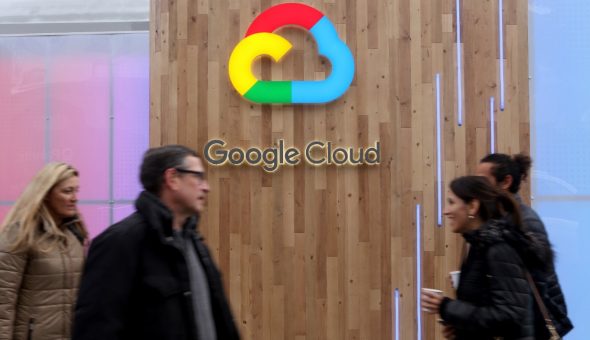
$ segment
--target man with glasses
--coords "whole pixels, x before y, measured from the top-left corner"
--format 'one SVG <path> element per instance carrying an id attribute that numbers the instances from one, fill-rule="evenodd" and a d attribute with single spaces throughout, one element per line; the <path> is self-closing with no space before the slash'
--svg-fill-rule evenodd
<path id="1" fill-rule="evenodd" d="M 110 227 L 92 242 L 81 283 L 75 314 L 73 340 L 117 340 L 121 339 L 164 340 L 191 340 L 240 339 L 226 298 L 219 273 L 197 229 L 198 218 L 205 208 L 209 185 L 205 177 L 204 166 L 196 152 L 181 145 L 170 145 L 151 149 L 145 153 L 141 167 L 140 179 L 144 189 L 135 203 L 137 211 L 122 221 Z"/>

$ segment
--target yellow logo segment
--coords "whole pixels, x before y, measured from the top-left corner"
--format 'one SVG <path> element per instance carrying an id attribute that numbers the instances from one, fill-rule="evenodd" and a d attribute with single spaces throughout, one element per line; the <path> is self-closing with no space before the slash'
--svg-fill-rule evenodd
<path id="1" fill-rule="evenodd" d="M 239 42 L 234 49 L 230 57 L 228 64 L 230 80 L 237 91 L 243 96 L 249 89 L 253 87 L 258 80 L 253 74 L 251 70 L 251 66 L 256 58 L 262 55 L 267 55 L 273 58 L 276 63 L 293 47 L 289 41 L 277 34 L 264 32 L 250 35 Z"/>

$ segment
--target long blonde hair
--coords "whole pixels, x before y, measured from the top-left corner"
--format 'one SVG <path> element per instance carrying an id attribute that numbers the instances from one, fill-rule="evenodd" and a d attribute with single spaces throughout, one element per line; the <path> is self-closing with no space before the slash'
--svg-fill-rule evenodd
<path id="1" fill-rule="evenodd" d="M 78 171 L 68 164 L 53 162 L 45 165 L 30 182 L 7 215 L 0 229 L 2 237 L 10 235 L 11 247 L 10 251 L 21 252 L 31 249 L 43 252 L 51 251 L 57 248 L 62 251 L 69 249 L 67 231 L 60 227 L 53 218 L 46 203 L 46 198 L 55 186 L 65 180 L 78 175 Z M 82 220 L 79 218 L 70 223 L 85 240 L 89 236 Z"/>

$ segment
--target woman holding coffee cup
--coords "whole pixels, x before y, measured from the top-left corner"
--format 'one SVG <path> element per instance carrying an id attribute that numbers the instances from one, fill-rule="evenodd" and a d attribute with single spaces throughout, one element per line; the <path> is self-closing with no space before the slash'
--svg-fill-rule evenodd
<path id="1" fill-rule="evenodd" d="M 470 245 L 470 250 L 461 267 L 461 276 L 457 289 L 457 299 L 453 299 L 428 291 L 422 291 L 422 307 L 425 312 L 433 314 L 439 313 L 445 328 L 445 337 L 457 339 L 494 339 L 500 337 L 505 340 L 514 339 L 534 339 L 533 309 L 532 294 L 525 275 L 525 263 L 536 261 L 535 253 L 531 246 L 531 241 L 523 231 L 518 207 L 511 197 L 492 186 L 486 178 L 475 176 L 458 177 L 451 182 L 446 206 L 444 212 L 454 233 L 460 233 Z M 511 223 L 504 218 L 506 213 L 510 213 L 512 217 Z"/>

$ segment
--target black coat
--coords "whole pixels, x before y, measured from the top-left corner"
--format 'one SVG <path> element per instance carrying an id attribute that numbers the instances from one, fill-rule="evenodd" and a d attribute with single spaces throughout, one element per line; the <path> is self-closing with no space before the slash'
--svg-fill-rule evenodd
<path id="1" fill-rule="evenodd" d="M 492 220 L 474 231 L 463 235 L 471 245 L 469 253 L 461 268 L 461 275 L 456 300 L 445 298 L 441 304 L 440 311 L 441 318 L 448 324 L 455 328 L 456 339 L 483 340 L 501 337 L 506 340 L 513 339 L 533 339 L 534 332 L 533 319 L 533 305 L 531 291 L 524 273 L 524 264 L 516 250 L 505 240 L 506 233 L 510 233 L 505 221 Z"/>
<path id="2" fill-rule="evenodd" d="M 561 289 L 555 269 L 553 253 L 545 227 L 538 215 L 532 208 L 524 204 L 521 198 L 515 194 L 515 198 L 519 204 L 520 209 L 524 226 L 536 243 L 540 245 L 535 251 L 537 257 L 542 259 L 541 265 L 531 265 L 530 270 L 539 292 L 555 326 L 558 333 L 563 336 L 573 329 L 573 325 L 567 315 L 567 309 L 565 299 Z M 535 308 L 535 329 L 536 339 L 545 340 L 549 338 L 544 319 L 537 305 Z"/>
<path id="3" fill-rule="evenodd" d="M 107 229 L 92 242 L 82 279 L 74 320 L 73 340 L 197 340 L 196 327 L 187 264 L 181 249 L 177 247 L 172 237 L 172 214 L 155 195 L 143 192 L 136 202 L 137 212 Z M 196 218 L 190 218 L 185 226 L 190 231 L 198 256 L 201 261 L 209 283 L 212 308 L 218 339 L 223 340 L 239 339 L 239 335 L 224 293 L 220 275 L 205 245 L 196 230 Z"/>

